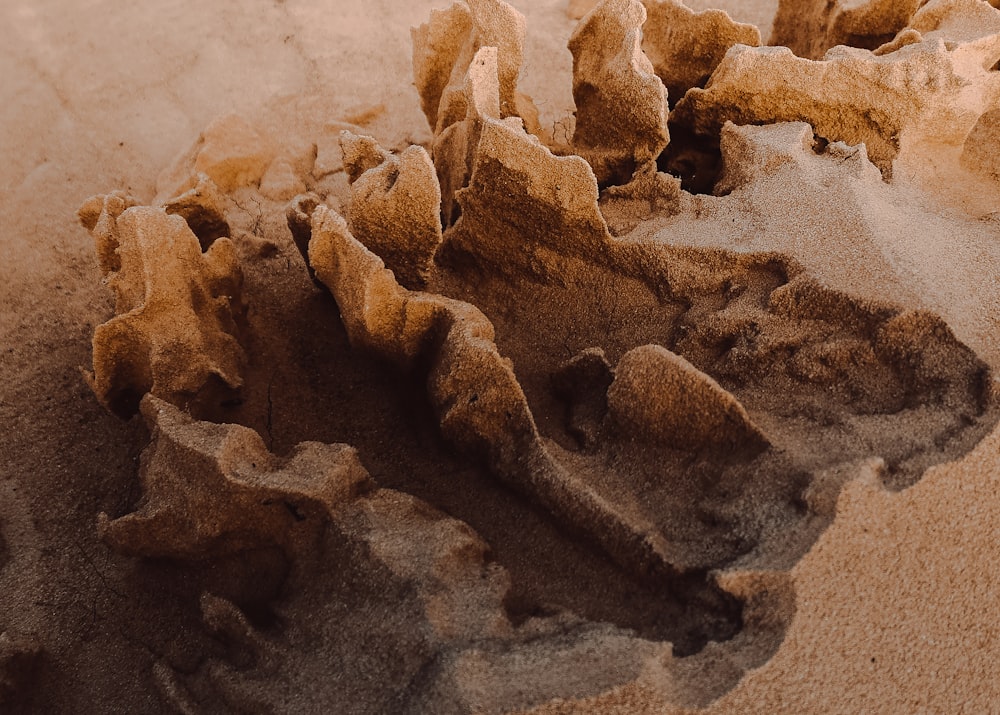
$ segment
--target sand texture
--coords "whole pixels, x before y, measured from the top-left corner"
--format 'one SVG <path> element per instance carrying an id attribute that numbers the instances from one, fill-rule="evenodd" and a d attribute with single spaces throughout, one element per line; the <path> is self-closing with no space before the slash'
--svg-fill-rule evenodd
<path id="1" fill-rule="evenodd" d="M 0 451 L 0 713 L 989 713 L 1000 704 L 1000 279 L 1000 7 L 986 0 L 596 0 L 284 1 L 244 7 L 170 0 L 151 8 L 53 0 L 0 7 L 2 284 L 0 413 L 7 437 Z"/>

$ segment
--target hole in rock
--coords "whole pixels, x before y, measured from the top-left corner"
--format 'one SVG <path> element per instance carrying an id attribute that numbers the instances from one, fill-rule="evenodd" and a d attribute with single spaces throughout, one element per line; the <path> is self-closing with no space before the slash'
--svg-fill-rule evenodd
<path id="1" fill-rule="evenodd" d="M 694 134 L 689 128 L 671 121 L 669 124 L 670 142 L 657 159 L 657 169 L 681 179 L 681 188 L 693 194 L 711 194 L 721 171 L 721 154 L 718 139 L 714 140 Z"/>
<path id="2" fill-rule="evenodd" d="M 827 151 L 830 141 L 824 137 L 814 134 L 813 137 L 812 149 L 815 154 L 820 155 L 824 154 Z"/>
<path id="3" fill-rule="evenodd" d="M 191 230 L 199 240 L 202 251 L 206 251 L 216 239 L 231 236 L 231 229 L 224 216 L 213 208 L 191 202 L 178 206 L 171 206 L 167 208 L 167 213 L 174 213 L 183 217 Z"/>

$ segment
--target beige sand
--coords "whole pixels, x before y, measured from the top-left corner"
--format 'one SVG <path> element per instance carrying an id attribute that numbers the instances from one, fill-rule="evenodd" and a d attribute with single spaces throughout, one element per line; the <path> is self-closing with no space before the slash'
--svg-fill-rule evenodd
<path id="1" fill-rule="evenodd" d="M 983 0 L 940 0 L 893 15 L 879 2 L 825 5 L 796 52 L 725 47 L 754 34 L 716 14 L 694 15 L 671 0 L 610 1 L 573 28 L 594 3 L 473 1 L 434 17 L 450 3 L 282 2 L 240 11 L 179 1 L 148 9 L 19 2 L 0 11 L 3 262 L 3 418 L 8 436 L 0 457 L 0 710 L 15 712 L 989 712 L 1000 697 L 997 556 L 1000 366 L 1000 199 L 995 122 L 1000 110 L 1000 13 Z M 694 11 L 719 6 L 768 37 L 786 38 L 806 4 L 698 0 Z M 682 16 L 704 53 L 677 53 L 675 36 L 641 20 Z"/>

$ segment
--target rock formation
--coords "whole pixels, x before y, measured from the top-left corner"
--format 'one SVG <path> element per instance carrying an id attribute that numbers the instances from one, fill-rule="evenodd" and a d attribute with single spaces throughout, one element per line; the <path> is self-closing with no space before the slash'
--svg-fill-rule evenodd
<path id="1" fill-rule="evenodd" d="M 397 157 L 381 150 L 372 139 L 344 131 L 341 136 L 345 166 L 351 185 L 351 203 L 347 218 L 352 234 L 370 249 L 380 255 L 402 284 L 411 287 L 423 286 L 441 239 L 441 195 L 433 163 L 424 148 L 410 146 Z"/>
<path id="2" fill-rule="evenodd" d="M 846 45 L 872 50 L 891 40 L 905 27 L 920 4 L 920 0 L 836 0 L 832 3 L 825 0 L 779 0 L 769 44 L 788 47 L 798 56 L 811 59 L 821 59 L 828 50 L 837 45 Z"/>
<path id="3" fill-rule="evenodd" d="M 225 217 L 224 200 L 216 184 L 206 174 L 199 174 L 194 187 L 164 203 L 163 208 L 167 213 L 181 216 L 198 238 L 203 251 L 207 250 L 216 239 L 230 236 L 230 228 Z"/>
<path id="4" fill-rule="evenodd" d="M 78 214 L 95 239 L 99 266 L 115 296 L 115 317 L 95 330 L 93 389 L 101 403 L 122 417 L 140 411 L 149 433 L 132 490 L 123 469 L 119 497 L 102 500 L 97 532 L 113 553 L 141 559 L 135 569 L 183 574 L 176 641 L 193 633 L 211 645 L 185 654 L 148 648 L 159 695 L 178 711 L 485 712 L 550 705 L 555 711 L 655 703 L 664 711 L 705 707 L 775 655 L 798 614 L 814 607 L 799 597 L 797 565 L 863 481 L 874 489 L 911 487 L 929 467 L 965 453 L 997 423 L 999 394 L 988 366 L 936 315 L 915 305 L 857 296 L 813 274 L 810 251 L 823 240 L 862 264 L 842 236 L 807 235 L 801 259 L 723 239 L 712 247 L 694 247 L 697 226 L 759 233 L 765 217 L 752 191 L 781 175 L 830 201 L 832 176 L 859 195 L 894 187 L 883 180 L 936 143 L 986 178 L 997 172 L 991 154 L 972 143 L 994 140 L 1000 27 L 988 6 L 968 0 L 933 0 L 914 13 L 911 3 L 833 3 L 820 9 L 800 51 L 807 55 L 840 37 L 872 49 L 839 47 L 814 60 L 781 48 L 759 48 L 756 30 L 717 12 L 693 13 L 676 0 L 607 0 L 588 11 L 570 41 L 577 113 L 572 155 L 559 155 L 538 138 L 530 103 L 516 88 L 524 51 L 524 18 L 500 0 L 467 0 L 440 11 L 414 32 L 414 81 L 433 134 L 429 149 L 376 140 L 325 118 L 297 163 L 243 119 L 218 120 L 162 180 L 160 206 L 144 208 L 122 193 L 91 198 Z M 715 195 L 694 196 L 656 166 L 668 144 L 668 96 L 684 147 L 714 145 L 721 172 L 708 178 Z M 33 645 L 0 635 L 0 703 L 30 676 Z M 621 588 L 617 609 L 589 611 L 564 594 L 579 591 L 578 563 Z M 245 382 L 248 395 L 221 423 L 202 420 Z M 240 346 L 245 291 L 253 291 L 253 339 Z M 545 557 L 572 588 L 548 590 Z M 540 533 L 561 546 L 548 554 L 534 539 Z M 516 536 L 525 546 L 498 554 Z M 312 285 L 293 252 L 306 258 Z"/>
<path id="5" fill-rule="evenodd" d="M 303 549 L 304 532 L 315 538 L 309 530 L 339 505 L 374 487 L 353 451 L 345 446 L 302 442 L 291 456 L 281 461 L 271 456 L 257 432 L 243 426 L 197 422 L 169 403 L 150 395 L 141 402 L 142 415 L 153 436 L 139 473 L 145 497 L 139 510 L 113 520 L 103 513 L 99 519 L 99 532 L 106 543 L 117 551 L 135 556 L 166 558 L 202 558 L 275 545 L 290 553 Z"/>
<path id="6" fill-rule="evenodd" d="M 456 3 L 446 10 L 432 11 L 430 21 L 412 30 L 414 77 L 424 112 L 435 135 L 439 135 L 452 124 L 465 118 L 467 113 L 464 85 L 465 74 L 475 54 L 483 47 L 497 48 L 497 70 L 499 86 L 499 108 L 502 117 L 519 116 L 529 122 L 536 113 L 530 98 L 518 93 L 516 86 L 522 63 L 525 25 L 523 16 L 502 0 L 472 0 Z"/>
<path id="7" fill-rule="evenodd" d="M 1000 92 L 1000 79 L 989 70 L 1000 58 L 1000 34 L 988 34 L 973 40 L 944 41 L 944 37 L 926 38 L 878 56 L 867 50 L 844 47 L 833 48 L 820 62 L 795 56 L 788 48 L 768 47 L 762 48 L 734 47 L 725 57 L 705 89 L 694 89 L 678 104 L 673 120 L 692 128 L 697 135 L 716 138 L 727 120 L 741 125 L 807 120 L 822 139 L 856 145 L 864 142 L 869 157 L 888 179 L 892 174 L 894 161 L 903 154 L 912 162 L 940 150 L 959 152 L 982 115 L 996 106 Z M 918 13 L 914 21 L 930 16 Z M 928 21 L 928 27 L 942 25 Z"/>
<path id="8" fill-rule="evenodd" d="M 601 185 L 626 184 L 635 172 L 653 163 L 669 142 L 667 94 L 650 61 L 643 52 L 643 24 L 646 20 L 646 10 L 638 0 L 607 0 L 596 7 L 580 22 L 569 41 L 569 48 L 573 56 L 573 94 L 576 105 L 576 121 L 572 144 L 574 152 L 588 161 Z"/>
<path id="9" fill-rule="evenodd" d="M 744 448 L 761 450 L 767 446 L 767 439 L 753 423 L 743 407 L 733 396 L 683 358 L 660 346 L 648 345 L 635 348 L 624 355 L 616 368 L 614 380 L 607 392 L 609 418 L 614 426 L 626 439 L 663 444 L 682 450 L 696 451 L 706 448 L 738 450 Z"/>
<path id="10" fill-rule="evenodd" d="M 101 270 L 115 297 L 115 317 L 95 330 L 93 342 L 93 372 L 89 382 L 103 405 L 123 417 L 135 413 L 141 398 L 147 391 L 176 404 L 187 405 L 202 399 L 210 401 L 223 399 L 242 384 L 241 371 L 246 357 L 237 339 L 237 322 L 243 311 L 241 292 L 242 275 L 233 243 L 227 238 L 216 239 L 203 254 L 199 240 L 183 218 L 159 208 L 136 206 L 133 200 L 121 193 L 91 198 L 79 211 L 80 220 L 92 233 Z"/>
<path id="11" fill-rule="evenodd" d="M 648 16 L 642 28 L 643 38 L 642 49 L 652 64 L 654 71 L 666 87 L 670 104 L 675 105 L 691 87 L 703 87 L 730 48 L 735 45 L 759 46 L 761 42 L 760 32 L 755 26 L 736 22 L 724 11 L 713 9 L 696 12 L 687 7 L 681 0 L 642 0 Z"/>

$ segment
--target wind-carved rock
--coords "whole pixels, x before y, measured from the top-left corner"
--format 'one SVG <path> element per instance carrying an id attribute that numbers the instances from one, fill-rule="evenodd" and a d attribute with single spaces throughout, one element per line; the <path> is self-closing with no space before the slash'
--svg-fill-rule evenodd
<path id="1" fill-rule="evenodd" d="M 615 370 L 615 377 L 607 392 L 609 418 L 616 429 L 624 431 L 631 438 L 665 445 L 687 451 L 696 451 L 709 447 L 720 449 L 746 449 L 760 451 L 768 446 L 768 440 L 750 418 L 743 406 L 728 392 L 682 357 L 658 345 L 647 345 L 635 348 L 624 355 Z"/>
<path id="2" fill-rule="evenodd" d="M 351 235 L 344 220 L 336 213 L 320 205 L 314 214 L 309 256 L 317 277 L 328 286 L 338 305 L 352 345 L 373 352 L 407 369 L 419 361 L 429 367 L 426 392 L 438 416 L 443 435 L 463 450 L 488 462 L 496 475 L 546 507 L 553 516 L 571 528 L 583 530 L 633 573 L 673 571 L 660 539 L 645 520 L 623 513 L 557 464 L 544 448 L 523 392 L 509 362 L 496 349 L 492 324 L 476 307 L 464 302 L 402 288 L 380 260 Z"/>
<path id="3" fill-rule="evenodd" d="M 452 124 L 436 137 L 434 144 L 434 161 L 440 183 L 442 214 L 445 224 L 452 224 L 459 216 L 459 206 L 455 200 L 456 193 L 468 184 L 483 129 L 488 123 L 499 122 L 516 131 L 520 131 L 521 123 L 516 117 L 502 120 L 499 101 L 498 52 L 496 48 L 484 47 L 478 51 L 470 63 L 463 84 L 466 112 L 465 118 Z"/>
<path id="4" fill-rule="evenodd" d="M 569 48 L 573 56 L 573 94 L 576 105 L 576 120 L 572 144 L 574 152 L 588 161 L 601 185 L 627 183 L 638 170 L 653 163 L 669 142 L 667 94 L 649 59 L 642 51 L 643 24 L 646 20 L 646 10 L 638 0 L 605 0 L 584 17 L 569 40 Z"/>
<path id="5" fill-rule="evenodd" d="M 434 166 L 425 150 L 418 146 L 409 146 L 398 157 L 382 150 L 373 139 L 344 131 L 341 136 L 345 167 L 351 186 L 351 202 L 347 217 L 352 234 L 381 257 L 403 285 L 417 288 L 425 283 L 435 254 L 441 242 L 441 194 Z"/>
<path id="6" fill-rule="evenodd" d="M 1000 12 L 986 6 L 980 10 L 995 24 L 980 23 L 974 31 L 960 23 L 949 25 L 948 19 L 957 16 L 956 0 L 942 0 L 926 5 L 912 20 L 923 31 L 903 30 L 909 40 L 879 53 L 848 47 L 835 47 L 820 62 L 797 57 L 788 48 L 768 47 L 760 48 L 732 47 L 705 89 L 692 89 L 677 106 L 672 118 L 704 137 L 717 137 L 727 120 L 739 125 L 806 120 L 824 140 L 866 145 L 868 156 L 888 180 L 892 175 L 894 162 L 904 159 L 917 167 L 940 160 L 942 155 L 959 154 L 979 120 L 1000 102 L 1000 75 L 990 70 L 1000 59 Z"/>
<path id="7" fill-rule="evenodd" d="M 183 218 L 159 208 L 136 206 L 134 200 L 121 193 L 91 198 L 79 211 L 80 220 L 94 237 L 100 269 L 115 298 L 115 317 L 95 330 L 93 341 L 93 370 L 89 382 L 101 404 L 123 418 L 134 414 L 143 395 L 148 392 L 179 405 L 230 398 L 241 385 L 245 355 L 237 339 L 237 321 L 242 317 L 242 274 L 233 243 L 227 238 L 217 238 L 204 253 L 198 239 Z"/>
<path id="8" fill-rule="evenodd" d="M 406 644 L 394 665 L 403 677 L 384 685 L 386 699 L 398 698 L 420 669 L 442 654 L 460 651 L 476 641 L 514 637 L 502 603 L 510 583 L 505 571 L 489 561 L 489 547 L 466 525 L 407 494 L 377 487 L 350 446 L 303 441 L 285 458 L 270 454 L 257 432 L 239 425 L 198 421 L 166 402 L 147 395 L 140 410 L 152 434 L 139 468 L 143 494 L 138 511 L 113 519 L 101 513 L 98 526 L 101 537 L 116 552 L 143 558 L 166 558 L 203 563 L 277 547 L 286 559 L 283 595 L 268 606 L 288 616 L 282 629 L 259 630 L 235 602 L 206 591 L 200 600 L 205 623 L 229 643 L 232 660 L 213 657 L 193 672 L 179 673 L 164 659 L 153 670 L 163 698 L 182 710 L 193 702 L 212 703 L 211 709 L 279 710 L 290 689 L 305 690 L 315 668 L 342 667 L 350 657 L 336 658 L 337 649 L 364 636 L 356 631 L 345 638 L 342 630 L 357 627 L 357 621 L 343 622 L 343 596 L 361 587 L 366 602 L 384 598 L 406 621 L 406 633 L 384 634 Z M 335 710 L 343 689 L 313 688 L 308 700 L 320 710 Z M 268 688 L 255 687 L 266 673 Z M 301 613 L 312 614 L 304 626 Z M 366 631 L 379 627 L 365 622 Z"/>
<path id="9" fill-rule="evenodd" d="M 736 45 L 759 46 L 762 42 L 757 26 L 735 22 L 725 11 L 712 9 L 696 13 L 679 0 L 642 0 L 648 16 L 642 28 L 643 36 L 642 49 L 652 64 L 655 73 L 666 86 L 670 104 L 676 104 L 691 87 L 704 87 L 730 47 Z"/>
<path id="10" fill-rule="evenodd" d="M 457 192 L 456 198 L 461 210 L 459 220 L 445 238 L 445 251 L 461 253 L 502 272 L 546 274 L 549 269 L 547 251 L 576 254 L 594 254 L 610 237 L 597 205 L 598 187 L 588 163 L 578 156 L 556 157 L 534 137 L 509 121 L 500 120 L 495 114 L 496 74 L 494 55 L 490 48 L 484 48 L 477 56 L 470 69 L 467 81 L 468 105 L 477 111 L 468 122 L 463 148 L 470 173 L 467 187 Z M 503 216 L 507 229 L 496 223 L 495 216 Z"/>
<path id="11" fill-rule="evenodd" d="M 919 0 L 791 0 L 779 0 L 769 45 L 789 47 L 799 57 L 819 60 L 831 47 L 845 45 L 873 50 L 891 39 L 906 26 L 920 4 Z"/>
<path id="12" fill-rule="evenodd" d="M 167 201 L 162 206 L 167 213 L 180 215 L 199 239 L 202 250 L 207 250 L 216 239 L 230 236 L 230 227 L 225 217 L 224 199 L 215 182 L 205 174 L 198 174 L 194 187 Z"/>
<path id="13" fill-rule="evenodd" d="M 534 130 L 537 125 L 537 112 L 530 98 L 517 92 L 517 79 L 521 70 L 525 32 L 525 21 L 522 15 L 502 0 L 470 0 L 456 3 L 446 10 L 432 11 L 429 21 L 412 30 L 414 78 L 424 112 L 435 135 L 439 135 L 452 124 L 467 118 L 464 78 L 475 54 L 483 47 L 497 47 L 499 93 L 499 110 L 502 117 L 519 116 Z"/>
<path id="14" fill-rule="evenodd" d="M 303 548 L 303 539 L 316 537 L 308 529 L 340 504 L 374 487 L 351 447 L 310 442 L 300 443 L 289 457 L 280 460 L 269 453 L 260 436 L 248 427 L 197 421 L 167 402 L 149 395 L 141 403 L 141 413 L 152 434 L 140 471 L 144 499 L 138 511 L 113 519 L 102 513 L 98 525 L 99 536 L 112 548 L 127 555 L 160 558 L 195 559 L 224 555 L 275 544 L 290 554 Z"/>

